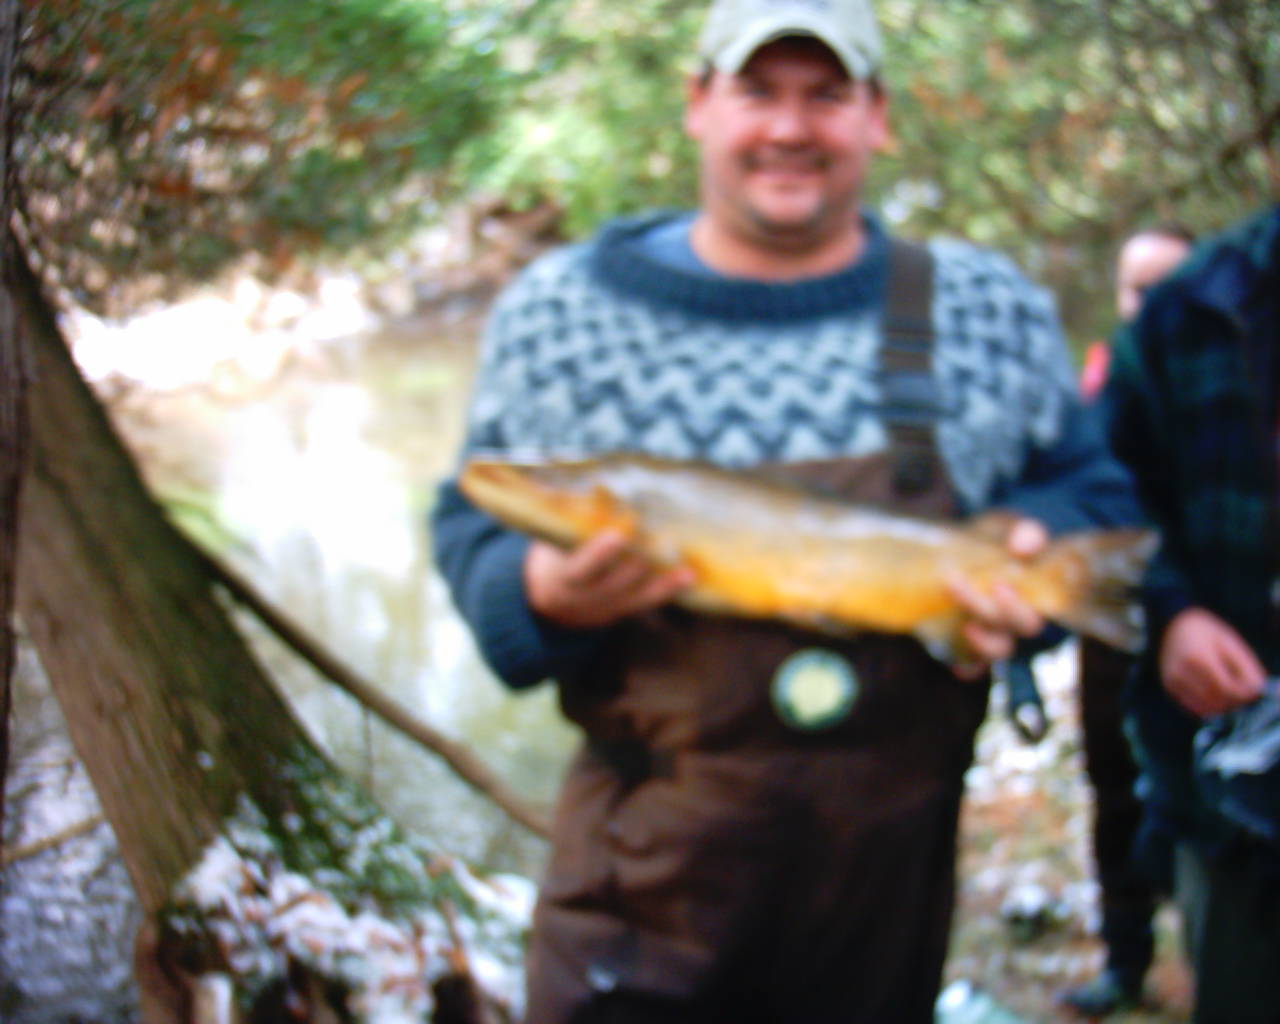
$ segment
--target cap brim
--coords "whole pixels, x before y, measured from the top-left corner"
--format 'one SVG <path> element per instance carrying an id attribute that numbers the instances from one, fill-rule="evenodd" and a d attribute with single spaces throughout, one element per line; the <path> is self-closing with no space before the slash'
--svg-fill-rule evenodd
<path id="1" fill-rule="evenodd" d="M 838 35 L 832 31 L 830 25 L 821 19 L 806 19 L 797 17 L 792 13 L 784 18 L 762 18 L 755 21 L 738 35 L 733 42 L 714 57 L 712 61 L 717 70 L 727 74 L 738 74 L 757 50 L 768 43 L 791 36 L 811 37 L 824 44 L 840 61 L 851 78 L 860 79 L 868 77 L 872 72 L 870 64 L 864 55 L 838 41 Z"/>

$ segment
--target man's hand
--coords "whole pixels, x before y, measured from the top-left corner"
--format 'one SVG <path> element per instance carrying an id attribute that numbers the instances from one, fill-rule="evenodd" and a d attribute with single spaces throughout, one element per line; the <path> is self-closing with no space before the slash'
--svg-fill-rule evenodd
<path id="1" fill-rule="evenodd" d="M 1009 658 L 1019 638 L 1037 635 L 1046 626 L 1043 617 L 1021 599 L 1011 587 L 1005 584 L 997 584 L 990 593 L 979 592 L 968 580 L 956 577 L 950 581 L 951 590 L 969 616 L 961 630 L 961 637 L 972 657 L 971 661 L 954 669 L 960 678 L 977 678 L 994 662 Z M 1010 553 L 1021 559 L 1032 559 L 1048 545 L 1049 535 L 1042 523 L 1032 519 L 1018 519 L 1012 522 L 1004 542 Z"/>
<path id="2" fill-rule="evenodd" d="M 569 552 L 543 541 L 534 541 L 529 547 L 524 566 L 524 578 L 529 602 L 535 612 L 558 625 L 574 628 L 587 628 L 609 625 L 627 616 L 652 609 L 669 601 L 694 581 L 689 569 L 662 569 L 630 550 L 627 539 L 615 532 L 605 531 Z"/>
<path id="3" fill-rule="evenodd" d="M 1241 636 L 1227 623 L 1206 609 L 1193 607 L 1178 614 L 1167 627 L 1160 645 L 1159 664 L 1162 683 L 1167 692 L 1186 709 L 1202 718 L 1226 712 L 1251 702 L 1262 694 L 1266 673 L 1255 654 Z"/>

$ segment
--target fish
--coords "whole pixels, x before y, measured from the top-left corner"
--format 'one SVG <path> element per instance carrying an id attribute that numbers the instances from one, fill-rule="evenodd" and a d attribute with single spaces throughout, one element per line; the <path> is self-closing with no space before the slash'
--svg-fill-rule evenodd
<path id="1" fill-rule="evenodd" d="M 966 615 L 948 583 L 961 576 L 983 593 L 1003 581 L 1044 618 L 1128 652 L 1142 648 L 1143 624 L 1137 589 L 1158 538 L 1154 531 L 1140 527 L 1084 530 L 1055 537 L 1036 558 L 1019 559 L 1001 541 L 1009 520 L 998 516 L 956 521 L 898 514 L 825 496 L 762 474 L 633 453 L 617 453 L 594 458 L 506 459 L 478 455 L 465 462 L 457 479 L 460 490 L 475 505 L 508 527 L 569 549 L 606 529 L 625 536 L 630 548 L 659 568 L 687 567 L 694 581 L 674 600 L 695 612 L 783 621 L 822 633 L 846 635 L 869 631 L 913 635 L 938 659 L 956 665 L 969 660 L 960 632 Z"/>

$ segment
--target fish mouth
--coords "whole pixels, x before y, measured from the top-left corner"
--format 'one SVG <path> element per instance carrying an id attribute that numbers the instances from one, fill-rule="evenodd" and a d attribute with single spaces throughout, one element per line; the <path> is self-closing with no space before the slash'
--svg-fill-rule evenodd
<path id="1" fill-rule="evenodd" d="M 513 462 L 495 460 L 477 459 L 469 462 L 463 471 L 462 480 L 478 487 L 501 489 L 511 492 L 524 493 L 551 491 L 568 491 L 579 492 L 591 489 L 588 481 L 580 477 L 578 471 L 586 462 L 570 461 L 548 463 L 543 461 Z"/>

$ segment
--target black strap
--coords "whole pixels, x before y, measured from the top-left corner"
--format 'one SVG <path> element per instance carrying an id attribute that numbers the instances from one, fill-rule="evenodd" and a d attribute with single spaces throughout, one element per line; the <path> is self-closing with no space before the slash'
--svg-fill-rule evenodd
<path id="1" fill-rule="evenodd" d="M 625 788 L 629 789 L 649 779 L 670 777 L 673 772 L 673 757 L 669 751 L 649 747 L 640 740 L 635 738 L 605 740 L 593 737 L 588 739 L 588 749 L 598 760 L 607 765 L 616 773 Z"/>
<path id="2" fill-rule="evenodd" d="M 932 320 L 933 258 L 926 246 L 891 238 L 889 253 L 882 355 L 884 398 L 883 416 L 889 437 L 895 487 L 904 494 L 920 493 L 933 485 L 940 467 L 933 430 L 942 408 L 932 367 L 935 337 Z"/>

